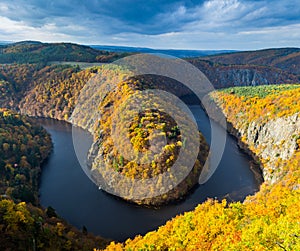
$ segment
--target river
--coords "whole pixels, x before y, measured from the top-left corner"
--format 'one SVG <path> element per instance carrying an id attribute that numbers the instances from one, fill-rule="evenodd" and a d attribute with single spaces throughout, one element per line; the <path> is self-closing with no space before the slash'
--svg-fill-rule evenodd
<path id="1" fill-rule="evenodd" d="M 52 206 L 58 214 L 72 224 L 80 229 L 84 226 L 91 232 L 109 238 L 119 241 L 123 241 L 128 238 L 131 238 L 138 234 L 144 234 L 149 231 L 154 230 L 176 215 L 193 209 L 198 204 L 204 201 L 208 198 L 214 198 L 221 199 L 225 197 L 229 200 L 242 201 L 246 196 L 254 193 L 258 190 L 259 184 L 249 167 L 249 157 L 238 147 L 236 139 L 232 136 L 228 134 L 224 153 L 221 161 L 217 169 L 211 178 L 204 185 L 199 185 L 188 195 L 186 199 L 178 203 L 165 206 L 158 209 L 147 208 L 128 203 L 120 199 L 110 195 L 99 189 L 86 175 L 82 169 L 78 161 L 74 150 L 72 138 L 72 125 L 68 123 L 51 119 L 37 119 L 37 122 L 44 126 L 51 135 L 54 146 L 54 150 L 47 160 L 43 165 L 40 186 L 40 201 L 43 207 Z M 206 115 L 200 106 L 190 106 L 200 130 L 204 135 L 208 142 L 210 142 L 210 123 Z M 91 136 L 82 129 L 82 143 L 88 147 L 91 143 Z M 214 126 L 219 130 L 224 130 L 216 124 L 212 121 L 212 126 Z"/>

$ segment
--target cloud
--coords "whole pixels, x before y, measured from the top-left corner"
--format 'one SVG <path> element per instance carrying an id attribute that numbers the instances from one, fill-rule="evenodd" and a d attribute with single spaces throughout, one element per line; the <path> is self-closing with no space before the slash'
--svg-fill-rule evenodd
<path id="1" fill-rule="evenodd" d="M 87 1 L 75 0 L 46 0 L 42 1 L 36 0 L 18 1 L 2 0 L 0 4 L 0 40 L 16 40 L 33 39 L 45 41 L 69 41 L 90 44 L 115 44 L 167 48 L 165 47 L 211 49 L 224 49 L 228 48 L 235 49 L 242 47 L 246 49 L 273 46 L 285 44 L 285 46 L 294 46 L 300 42 L 300 35 L 295 28 L 300 24 L 300 5 L 298 0 L 289 0 L 285 1 L 279 0 L 268 1 L 242 0 L 208 0 L 204 1 L 190 0 L 169 1 L 165 0 L 152 0 L 147 3 L 137 0 L 122 1 L 118 0 L 91 0 Z M 288 32 L 292 39 L 288 39 Z"/>
<path id="2" fill-rule="evenodd" d="M 0 17 L 0 24 L 1 22 L 0 31 L 0 40 L 4 40 L 8 41 L 15 40 L 13 41 L 28 40 L 39 40 L 42 38 L 43 41 L 63 41 L 71 39 L 71 36 L 66 33 L 60 32 L 58 28 L 53 24 L 50 23 L 38 28 L 28 26 L 22 21 L 14 21 L 4 17 Z M 68 31 L 71 28 L 77 31 L 73 34 L 78 34 L 79 27 L 68 27 Z"/>

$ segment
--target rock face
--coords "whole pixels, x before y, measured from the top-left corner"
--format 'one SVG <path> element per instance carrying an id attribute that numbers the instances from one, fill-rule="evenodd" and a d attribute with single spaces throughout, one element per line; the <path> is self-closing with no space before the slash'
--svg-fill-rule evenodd
<path id="1" fill-rule="evenodd" d="M 270 184 L 276 183 L 280 178 L 282 174 L 276 163 L 280 160 L 287 160 L 291 158 L 295 151 L 299 148 L 299 143 L 296 143 L 300 136 L 300 119 L 299 112 L 291 116 L 277 118 L 264 123 L 257 121 L 251 122 L 247 127 L 239 128 L 235 127 L 230 123 L 227 124 L 227 130 L 238 139 L 239 146 L 247 152 L 254 159 L 257 164 L 253 163 L 252 170 L 258 178 L 262 174 L 264 181 Z M 265 160 L 264 166 L 262 166 L 261 159 Z"/>
<path id="2" fill-rule="evenodd" d="M 267 65 L 271 67 L 275 67 L 288 72 L 296 74 L 300 74 L 299 62 L 300 62 L 300 48 L 280 48 L 278 49 L 268 49 L 256 51 L 249 51 L 232 53 L 222 54 L 205 57 L 205 59 L 215 63 L 219 63 L 231 65 L 235 64 L 246 65 Z"/>
<path id="3" fill-rule="evenodd" d="M 238 86 L 252 86 L 272 84 L 295 83 L 299 81 L 300 79 L 299 75 L 284 71 L 274 67 L 261 66 L 253 65 L 226 65 L 218 64 L 207 61 L 196 59 L 189 61 L 202 71 L 207 77 L 211 82 L 216 89 L 221 88 L 231 87 Z"/>
<path id="4" fill-rule="evenodd" d="M 220 117 L 218 113 L 223 112 L 227 120 L 227 131 L 237 138 L 239 146 L 249 154 L 253 158 L 255 163 L 250 167 L 258 178 L 262 176 L 267 183 L 272 184 L 279 180 L 284 173 L 283 168 L 278 167 L 280 160 L 287 160 L 291 158 L 295 152 L 300 146 L 299 142 L 300 136 L 300 113 L 298 112 L 288 116 L 269 119 L 267 114 L 262 114 L 261 118 L 255 120 L 247 123 L 248 117 L 242 112 L 235 114 L 226 114 L 219 104 L 219 107 L 211 105 L 214 101 L 208 98 L 205 101 L 205 106 L 208 110 L 209 116 L 217 122 Z M 231 122 L 233 118 L 235 122 Z"/>
<path id="5" fill-rule="evenodd" d="M 277 172 L 276 163 L 279 158 L 284 160 L 289 159 L 298 148 L 297 140 L 300 134 L 300 114 L 297 113 L 291 116 L 278 118 L 267 122 L 262 124 L 256 121 L 251 123 L 248 127 L 244 129 L 239 131 L 240 134 L 246 136 L 248 145 L 253 147 L 259 150 L 259 157 L 268 161 L 265 168 L 264 167 L 263 173 L 265 180 L 271 183 L 276 182 L 280 176 L 280 173 Z"/>
<path id="6" fill-rule="evenodd" d="M 269 73 L 263 71 L 259 72 L 252 69 L 221 69 L 216 71 L 221 81 L 220 82 L 223 86 L 227 86 L 229 82 L 232 86 L 250 86 L 263 85 L 270 84 L 270 79 L 278 77 L 278 73 L 267 74 Z"/>

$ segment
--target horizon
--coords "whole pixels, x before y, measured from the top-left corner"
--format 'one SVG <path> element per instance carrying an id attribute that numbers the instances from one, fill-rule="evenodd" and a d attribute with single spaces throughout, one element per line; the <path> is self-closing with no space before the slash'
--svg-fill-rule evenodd
<path id="1" fill-rule="evenodd" d="M 14 41 L 35 40 L 43 42 L 68 42 L 86 45 L 96 45 L 119 46 L 160 49 L 189 50 L 237 50 L 241 51 L 257 50 L 269 48 L 299 48 L 300 42 L 300 3 L 295 0 L 283 1 L 277 0 L 273 1 L 237 0 L 162 1 L 154 0 L 147 4 L 142 3 L 137 0 L 119 1 L 96 0 L 85 2 L 74 0 L 61 2 L 57 0 L 41 2 L 34 0 L 23 2 L 13 3 L 7 0 L 3 0 L 0 4 L 0 41 Z"/>
<path id="2" fill-rule="evenodd" d="M 47 44 L 58 44 L 63 43 L 70 44 L 74 44 L 91 47 L 92 48 L 98 46 L 109 47 L 122 48 L 127 49 L 125 48 L 130 48 L 152 50 L 161 50 L 188 51 L 200 51 L 198 52 L 205 51 L 223 51 L 231 53 L 238 52 L 245 52 L 258 51 L 266 50 L 287 49 L 300 49 L 300 45 L 299 47 L 294 46 L 278 47 L 269 47 L 254 49 L 244 50 L 230 49 L 224 48 L 226 49 L 198 49 L 178 48 L 156 48 L 152 47 L 134 46 L 121 45 L 103 44 L 86 44 L 67 41 L 58 41 L 54 42 L 48 41 L 30 40 L 10 41 L 1 41 L 0 39 L 0 46 L 3 45 L 10 45 L 20 43 L 30 42 L 34 42 Z"/>

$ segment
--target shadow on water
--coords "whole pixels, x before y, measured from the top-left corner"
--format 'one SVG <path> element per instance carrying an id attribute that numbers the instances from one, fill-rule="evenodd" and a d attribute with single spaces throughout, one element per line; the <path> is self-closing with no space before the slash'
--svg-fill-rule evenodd
<path id="1" fill-rule="evenodd" d="M 173 217 L 183 212 L 192 210 L 198 204 L 204 201 L 208 198 L 216 198 L 220 199 L 225 198 L 229 200 L 243 200 L 246 196 L 254 193 L 258 189 L 259 185 L 249 167 L 249 157 L 239 149 L 236 139 L 228 134 L 224 153 L 221 162 L 212 177 L 204 185 L 199 185 L 189 194 L 185 200 L 156 209 L 142 207 L 132 204 L 126 202 L 113 196 L 107 194 L 96 187 L 85 174 L 78 161 L 74 149 L 72 139 L 72 126 L 65 122 L 48 119 L 36 119 L 40 124 L 44 126 L 51 135 L 54 145 L 54 149 L 48 160 L 43 166 L 40 187 L 40 199 L 41 203 L 44 207 L 51 206 L 55 208 L 58 214 L 72 224 L 79 228 L 86 226 L 89 231 L 99 235 L 119 241 L 123 241 L 138 234 L 142 234 L 155 229 Z M 190 106 L 200 130 L 209 142 L 211 137 L 210 132 L 210 121 L 200 106 Z M 90 135 L 82 129 L 82 143 L 88 148 L 92 141 Z M 211 126 L 215 126 L 219 130 L 224 130 L 213 122 Z"/>

